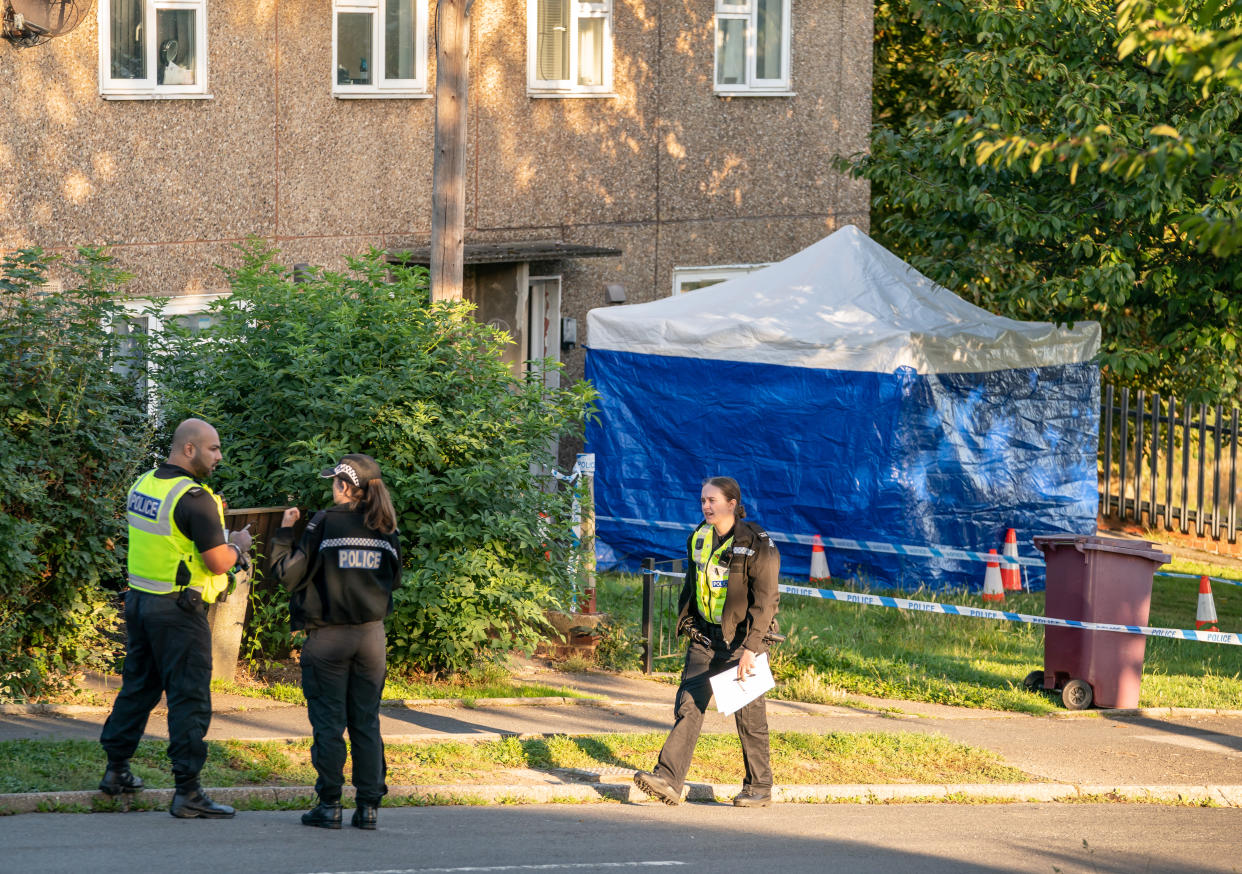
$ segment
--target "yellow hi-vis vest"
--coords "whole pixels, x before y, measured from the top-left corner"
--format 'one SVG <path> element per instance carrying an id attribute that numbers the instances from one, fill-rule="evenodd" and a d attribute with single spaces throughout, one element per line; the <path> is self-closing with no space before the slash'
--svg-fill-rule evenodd
<path id="1" fill-rule="evenodd" d="M 732 544 L 732 535 L 722 542 L 714 552 L 711 549 L 714 528 L 710 523 L 704 523 L 695 532 L 692 542 L 692 556 L 696 566 L 697 584 L 697 604 L 701 617 L 712 623 L 720 625 L 727 592 L 728 566 L 720 561 L 722 555 Z"/>
<path id="2" fill-rule="evenodd" d="M 173 515 L 176 504 L 192 487 L 199 486 L 211 496 L 216 506 L 222 530 L 224 525 L 223 504 L 218 496 L 188 476 L 165 479 L 156 478 L 153 469 L 139 479 L 129 491 L 127 502 L 127 515 L 129 539 L 128 560 L 128 581 L 131 588 L 154 594 L 168 594 L 177 590 L 177 572 L 183 562 L 189 571 L 188 587 L 198 589 L 205 603 L 212 603 L 228 586 L 228 574 L 213 574 L 207 567 L 193 542 L 174 525 Z"/>

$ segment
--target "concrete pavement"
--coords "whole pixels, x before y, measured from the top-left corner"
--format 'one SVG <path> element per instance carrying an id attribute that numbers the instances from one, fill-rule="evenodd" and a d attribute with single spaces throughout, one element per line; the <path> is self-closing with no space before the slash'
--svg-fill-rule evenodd
<path id="1" fill-rule="evenodd" d="M 919 703 L 851 697 L 834 706 L 768 700 L 769 722 L 773 731 L 828 732 L 918 732 L 935 734 L 995 753 L 1006 763 L 1031 776 L 1027 783 L 972 786 L 884 784 L 861 786 L 780 786 L 778 800 L 805 800 L 969 797 L 1026 801 L 1108 795 L 1193 801 L 1242 807 L 1242 712 L 1174 709 L 1093 711 L 1051 716 L 1035 716 Z M 480 700 L 476 702 L 387 702 L 381 713 L 382 732 L 389 743 L 436 739 L 483 740 L 501 737 L 666 732 L 671 724 L 675 684 L 638 675 L 554 672 L 530 664 L 520 679 L 571 688 L 599 697 L 587 700 L 573 698 Z M 451 796 L 485 800 L 646 800 L 630 786 L 631 770 L 606 767 L 598 771 L 539 772 L 505 768 L 492 785 L 392 787 L 392 795 Z M 311 734 L 304 707 L 218 693 L 209 739 L 301 739 Z M 108 707 L 5 707 L 0 708 L 0 739 L 97 739 Z M 89 809 L 98 792 L 0 795 L 0 809 L 15 812 L 78 804 Z M 272 800 L 311 796 L 311 787 L 250 787 L 212 790 L 221 801 L 256 797 Z M 690 800 L 728 799 L 739 787 L 696 784 L 689 789 Z M 732 733 L 732 719 L 709 710 L 703 731 Z M 166 714 L 161 706 L 152 716 L 147 736 L 166 738 Z M 159 789 L 142 796 L 156 805 L 168 803 Z"/>

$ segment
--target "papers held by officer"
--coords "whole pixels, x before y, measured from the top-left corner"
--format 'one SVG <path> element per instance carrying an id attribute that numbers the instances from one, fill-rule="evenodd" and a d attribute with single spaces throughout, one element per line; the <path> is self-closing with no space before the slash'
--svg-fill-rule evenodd
<path id="1" fill-rule="evenodd" d="M 767 652 L 756 656 L 753 675 L 744 679 L 739 679 L 737 666 L 735 665 L 709 678 L 717 708 L 721 714 L 727 715 L 735 712 L 773 688 L 776 684 L 769 665 Z"/>

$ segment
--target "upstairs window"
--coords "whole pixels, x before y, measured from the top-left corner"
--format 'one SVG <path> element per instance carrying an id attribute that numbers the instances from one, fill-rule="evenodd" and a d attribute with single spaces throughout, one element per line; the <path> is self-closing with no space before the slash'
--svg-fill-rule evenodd
<path id="1" fill-rule="evenodd" d="M 333 94 L 342 98 L 430 96 L 427 87 L 427 0 L 334 0 L 333 40 L 335 67 L 333 75 Z"/>
<path id="2" fill-rule="evenodd" d="M 612 58 L 611 0 L 528 0 L 527 14 L 528 30 L 528 91 L 535 96 L 609 95 L 612 88 Z"/>
<path id="3" fill-rule="evenodd" d="M 207 97 L 207 53 L 206 0 L 99 0 L 100 90 L 106 99 L 198 98 Z"/>
<path id="4" fill-rule="evenodd" d="M 767 267 L 768 263 L 706 266 L 692 266 L 674 267 L 673 280 L 673 296 L 726 282 Z"/>
<path id="5" fill-rule="evenodd" d="M 790 91 L 790 8 L 792 0 L 716 0 L 715 63 L 715 92 L 721 94 L 759 94 Z"/>

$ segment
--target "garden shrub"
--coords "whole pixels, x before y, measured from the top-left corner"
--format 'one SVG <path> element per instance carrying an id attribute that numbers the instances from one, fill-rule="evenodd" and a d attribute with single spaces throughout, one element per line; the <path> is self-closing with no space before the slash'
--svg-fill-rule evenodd
<path id="1" fill-rule="evenodd" d="M 83 249 L 66 263 L 70 288 L 55 291 L 47 284 L 51 259 L 33 247 L 12 252 L 0 260 L 0 470 L 0 654 L 0 701 L 37 697 L 58 690 L 79 669 L 107 667 L 114 650 L 107 636 L 117 626 L 108 588 L 120 589 L 125 577 L 125 493 L 149 458 L 150 438 L 146 410 L 121 337 L 108 328 L 124 315 L 117 294 L 126 278 L 100 249 Z"/>
<path id="2" fill-rule="evenodd" d="M 473 320 L 468 302 L 430 302 L 426 269 L 389 266 L 377 251 L 349 262 L 349 272 L 314 271 L 297 284 L 274 250 L 254 241 L 243 248 L 242 266 L 226 271 L 233 294 L 213 304 L 213 324 L 197 333 L 173 325 L 151 348 L 167 428 L 187 415 L 201 416 L 219 429 L 225 458 L 212 482 L 233 507 L 296 504 L 305 512 L 331 504 L 329 485 L 316 474 L 347 452 L 365 452 L 377 457 L 396 505 L 405 555 L 405 576 L 389 626 L 389 654 L 394 666 L 434 673 L 458 672 L 538 641 L 544 610 L 561 602 L 567 590 L 568 492 L 548 490 L 546 479 L 531 472 L 553 464 L 557 438 L 580 432 L 593 395 L 585 384 L 549 390 L 538 373 L 517 379 L 499 357 L 508 335 Z"/>

